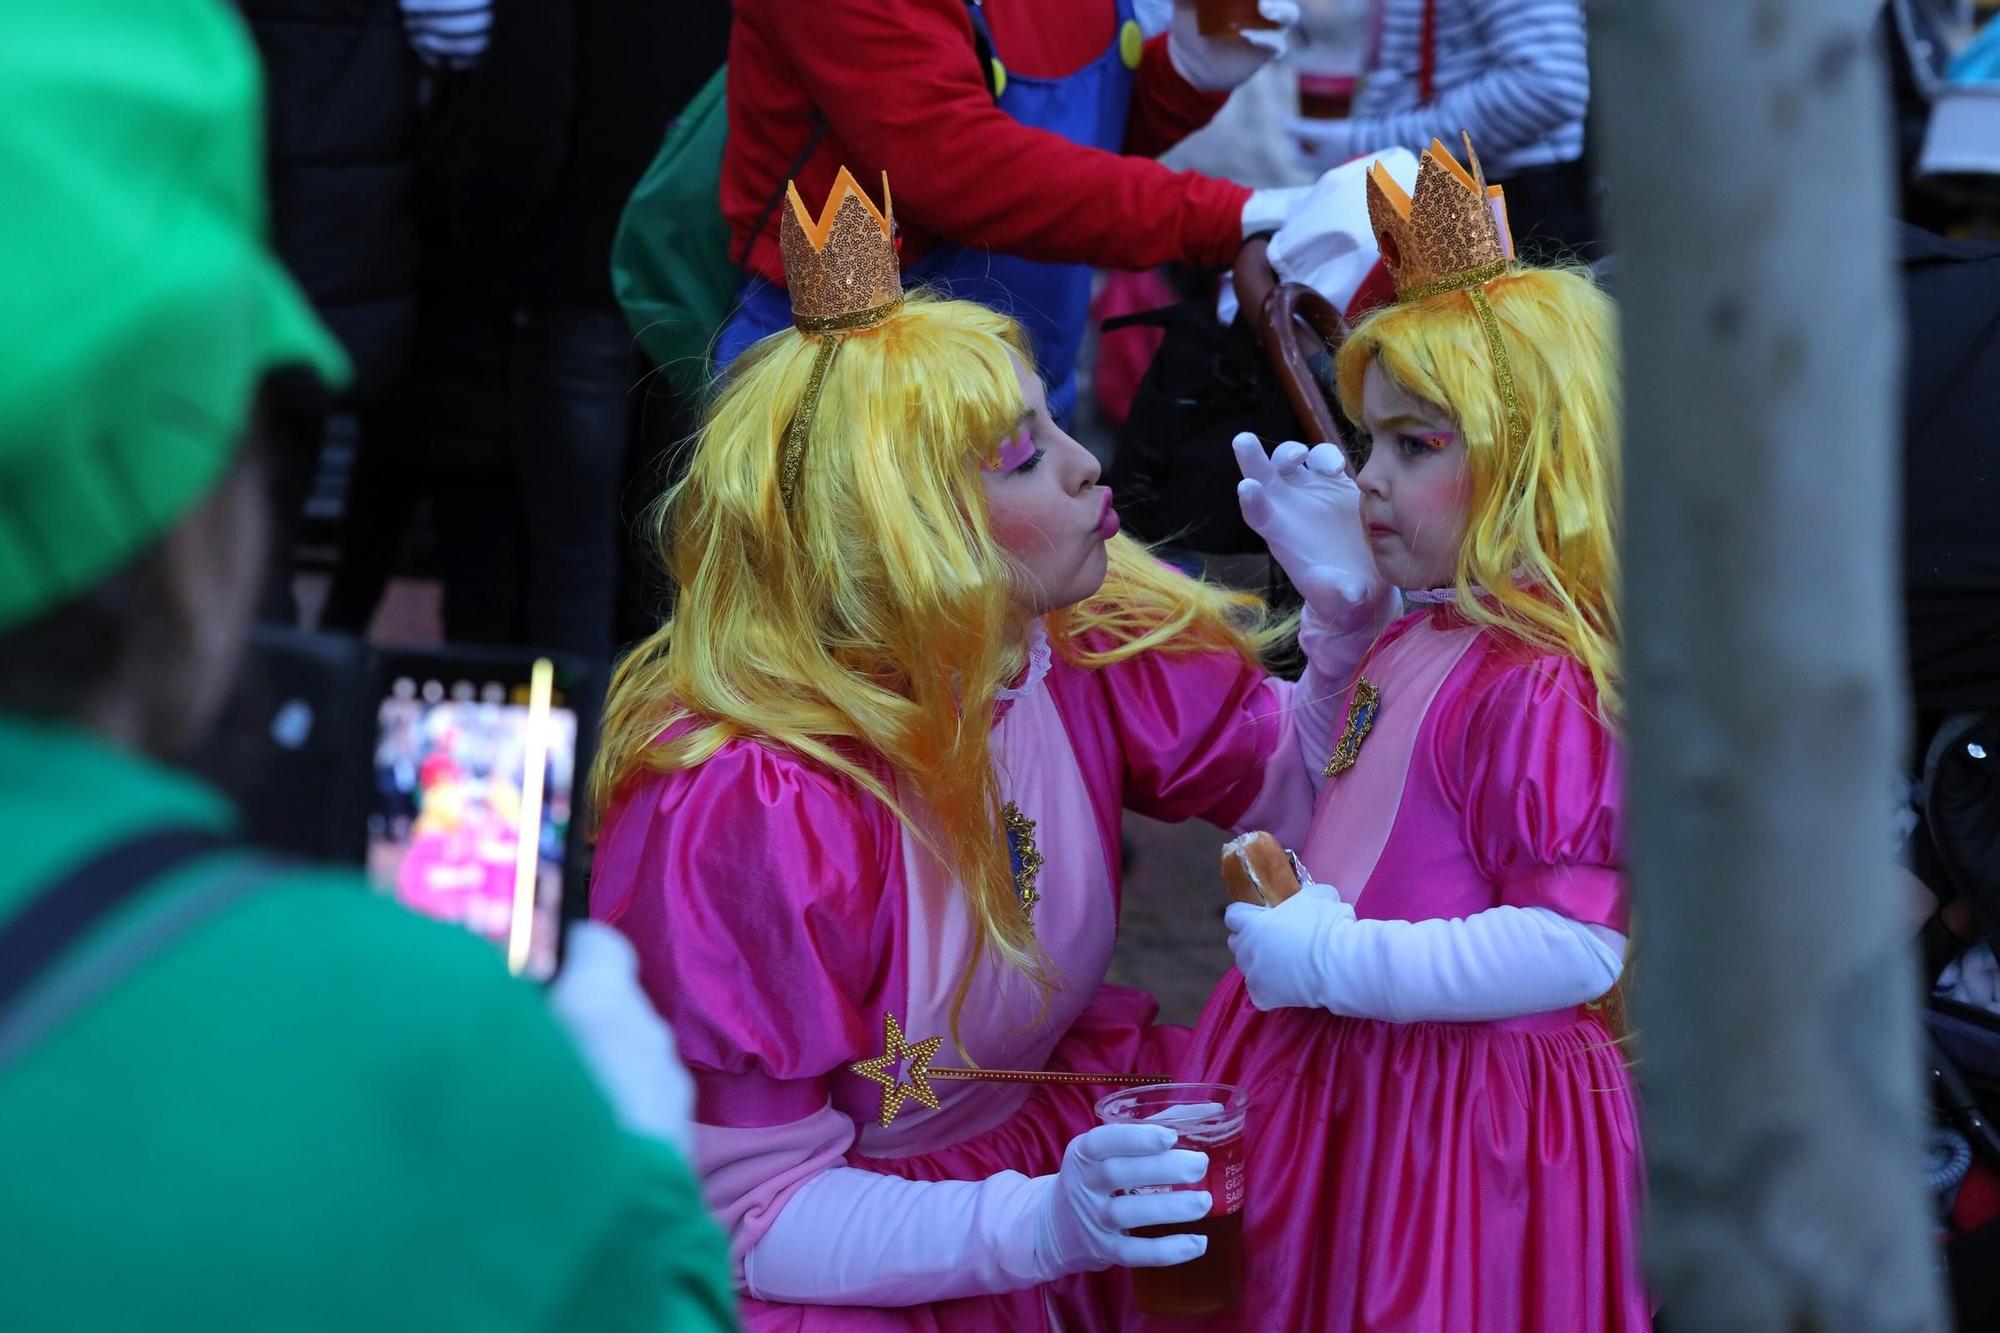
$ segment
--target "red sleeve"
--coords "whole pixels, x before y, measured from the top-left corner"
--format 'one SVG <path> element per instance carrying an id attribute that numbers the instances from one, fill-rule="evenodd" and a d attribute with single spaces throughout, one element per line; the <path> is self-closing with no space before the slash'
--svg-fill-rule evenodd
<path id="1" fill-rule="evenodd" d="M 1229 94 L 1206 92 L 1187 82 L 1173 66 L 1167 46 L 1167 35 L 1162 33 L 1146 41 L 1138 68 L 1124 146 L 1125 153 L 1151 158 L 1159 156 L 1189 134 L 1206 125 L 1225 103 Z"/>
<path id="2" fill-rule="evenodd" d="M 1050 132 L 1023 126 L 994 105 L 971 50 L 971 28 L 960 0 L 818 0 L 789 6 L 774 33 L 804 91 L 826 116 L 835 145 L 865 181 L 886 168 L 899 218 L 940 237 L 1038 260 L 1138 269 L 1176 261 L 1206 266 L 1230 262 L 1240 243 L 1240 211 L 1249 192 L 1231 183 L 1167 169 L 1156 162 L 1078 146 Z"/>

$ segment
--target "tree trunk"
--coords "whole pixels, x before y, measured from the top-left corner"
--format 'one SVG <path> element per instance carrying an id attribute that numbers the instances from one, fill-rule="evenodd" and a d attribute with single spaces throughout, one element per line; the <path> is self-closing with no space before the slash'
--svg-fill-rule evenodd
<path id="1" fill-rule="evenodd" d="M 1903 734 L 1895 534 L 1900 302 L 1893 282 L 1887 124 L 1867 0 L 1596 0 L 1591 10 L 1599 155 L 1611 187 L 1626 380 L 1626 615 L 1635 937 L 1634 997 L 1651 1188 L 1650 1269 L 1666 1322 L 1675 1330 L 1915 1330 L 1943 1328 L 1919 1169 L 1922 1127 L 1916 998 L 1891 860 L 1891 779 Z"/>

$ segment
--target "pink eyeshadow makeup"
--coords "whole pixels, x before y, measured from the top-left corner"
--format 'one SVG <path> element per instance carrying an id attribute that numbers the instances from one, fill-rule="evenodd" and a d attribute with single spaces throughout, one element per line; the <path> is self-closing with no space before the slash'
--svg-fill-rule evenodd
<path id="1" fill-rule="evenodd" d="M 1024 426 L 1001 442 L 994 460 L 985 465 L 986 470 L 996 472 L 1011 472 L 1027 461 L 1035 453 L 1035 446 L 1028 430 Z"/>

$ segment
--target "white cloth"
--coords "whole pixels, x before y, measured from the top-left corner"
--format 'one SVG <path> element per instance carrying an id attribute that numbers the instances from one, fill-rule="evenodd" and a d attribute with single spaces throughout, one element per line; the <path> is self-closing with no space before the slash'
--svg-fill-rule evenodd
<path id="1" fill-rule="evenodd" d="M 743 1262 L 749 1294 L 766 1301 L 829 1305 L 903 1306 L 1027 1288 L 1074 1272 L 1181 1264 L 1205 1252 L 1206 1238 L 1186 1234 L 1146 1239 L 1125 1234 L 1136 1227 L 1192 1221 L 1208 1212 L 1213 1200 L 1199 1189 L 1127 1194 L 1118 1191 L 1200 1183 L 1207 1171 L 1207 1155 L 1175 1148 L 1172 1130 L 1150 1125 L 1101 1125 L 1071 1140 L 1058 1173 L 1032 1178 L 1006 1171 L 982 1181 L 910 1181 L 843 1166 L 826 1171 L 800 1188 Z"/>
<path id="2" fill-rule="evenodd" d="M 1337 165 L 1323 173 L 1314 185 L 1295 190 L 1256 192 L 1285 196 L 1287 210 L 1271 241 L 1267 255 L 1280 281 L 1299 282 L 1317 291 L 1350 318 L 1355 296 L 1381 258 L 1366 208 L 1365 177 L 1371 162 L 1380 161 L 1390 176 L 1407 191 L 1414 189 L 1419 160 L 1410 150 L 1391 147 L 1374 156 Z M 1233 283 L 1223 282 L 1217 316 L 1225 324 L 1233 321 L 1238 309 Z M 1246 224 L 1245 236 L 1256 231 Z"/>
<path id="3" fill-rule="evenodd" d="M 1051 665 L 1051 650 L 1044 624 L 1039 617 L 1029 623 L 1026 672 L 1019 684 L 1003 687 L 995 693 L 996 702 L 1008 702 L 1026 697 L 1045 677 Z"/>
<path id="4" fill-rule="evenodd" d="M 676 1053 L 671 1032 L 639 985 L 637 957 L 630 943 L 613 928 L 594 922 L 577 922 L 566 934 L 562 969 L 548 994 L 550 1006 L 614 1108 L 620 1122 L 631 1132 L 668 1143 L 692 1161 L 693 1084 Z"/>
<path id="5" fill-rule="evenodd" d="M 1982 942 L 1971 947 L 1958 959 L 1949 964 L 1940 975 L 1934 987 L 1934 993 L 1966 1005 L 2000 1013 L 2000 964 L 1990 946 Z"/>
<path id="6" fill-rule="evenodd" d="M 1546 908 L 1499 906 L 1463 918 L 1416 921 L 1361 920 L 1332 887 L 1313 883 L 1274 909 L 1232 903 L 1225 912 L 1229 946 L 1257 1008 L 1316 1007 L 1347 1016 L 1395 1022 L 1495 1020 L 1553 1011 L 1596 1000 L 1613 988 L 1623 968 L 1624 938 L 1617 932 L 1576 922 Z"/>

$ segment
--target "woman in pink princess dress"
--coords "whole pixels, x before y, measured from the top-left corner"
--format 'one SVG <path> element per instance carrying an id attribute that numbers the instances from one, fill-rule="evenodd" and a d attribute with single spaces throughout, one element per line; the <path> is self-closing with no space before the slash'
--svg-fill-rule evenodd
<path id="1" fill-rule="evenodd" d="M 609 703 L 598 788 L 611 796 L 596 855 L 591 910 L 626 933 L 698 1088 L 696 1156 L 707 1199 L 730 1232 L 745 1325 L 754 1330 L 1117 1329 L 1127 1279 L 1107 1268 L 1182 1262 L 1202 1251 L 1201 1237 L 1136 1238 L 1129 1229 L 1195 1218 L 1209 1206 L 1203 1191 L 1127 1194 L 1125 1189 L 1202 1181 L 1207 1163 L 1159 1126 L 1094 1126 L 1093 1104 L 1118 1076 L 1172 1071 L 1189 1033 L 1155 1025 L 1152 999 L 1103 982 L 1118 922 L 1121 810 L 1303 834 L 1314 796 L 1305 754 L 1323 749 L 1336 701 L 1328 690 L 1303 742 L 1291 684 L 1264 673 L 1256 602 L 1179 576 L 1122 536 L 1090 455 L 1052 423 L 1014 323 L 968 302 L 861 299 L 833 348 L 803 331 L 775 334 L 739 361 L 697 444 L 662 537 L 679 593 L 673 620 L 622 666 Z M 1342 679 L 1380 627 L 1372 571 L 1355 576 L 1345 633 L 1319 649 Z M 1293 471 L 1272 483 L 1278 513 L 1353 516 L 1359 495 Z M 1023 1081 L 953 1079 L 926 1071 L 975 1067 L 1036 1074 Z M 871 231 L 859 214 L 835 219 L 829 246 Z M 789 467 L 787 422 L 811 422 Z M 820 289 L 794 275 L 793 300 Z"/>
<path id="2" fill-rule="evenodd" d="M 1502 228 L 1467 256 L 1486 194 L 1435 145 L 1420 171 L 1413 227 L 1409 199 L 1371 179 L 1371 205 L 1402 299 L 1359 325 L 1336 359 L 1341 399 L 1368 439 L 1360 516 L 1382 574 L 1404 590 L 1409 610 L 1370 649 L 1351 687 L 1301 858 L 1313 882 L 1277 908 L 1231 905 L 1226 918 L 1238 967 L 1216 991 L 1198 1027 L 1188 1075 L 1244 1085 L 1252 1100 L 1246 1213 L 1247 1295 L 1238 1311 L 1210 1326 L 1352 1333 L 1607 1333 L 1651 1326 L 1640 1270 L 1641 1152 L 1623 1051 L 1594 1007 L 1620 977 L 1628 921 L 1622 854 L 1613 517 L 1617 511 L 1615 314 L 1587 275 L 1506 264 Z M 1464 224 L 1449 238 L 1422 232 L 1440 213 Z"/>

